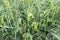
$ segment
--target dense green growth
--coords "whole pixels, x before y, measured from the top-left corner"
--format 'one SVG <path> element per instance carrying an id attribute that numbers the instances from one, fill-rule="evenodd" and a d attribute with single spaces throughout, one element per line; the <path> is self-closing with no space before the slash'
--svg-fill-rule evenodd
<path id="1" fill-rule="evenodd" d="M 60 40 L 60 0 L 0 0 L 0 40 Z"/>

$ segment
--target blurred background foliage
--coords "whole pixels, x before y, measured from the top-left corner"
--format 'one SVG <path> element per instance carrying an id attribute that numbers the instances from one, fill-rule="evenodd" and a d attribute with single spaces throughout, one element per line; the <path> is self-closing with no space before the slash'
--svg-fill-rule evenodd
<path id="1" fill-rule="evenodd" d="M 60 0 L 0 0 L 0 40 L 60 40 Z"/>

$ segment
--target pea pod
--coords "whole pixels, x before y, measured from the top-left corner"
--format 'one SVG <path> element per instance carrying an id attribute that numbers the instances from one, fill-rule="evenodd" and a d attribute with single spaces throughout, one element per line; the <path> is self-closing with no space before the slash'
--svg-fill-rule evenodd
<path id="1" fill-rule="evenodd" d="M 27 0 L 22 0 L 26 3 L 29 1 Z"/>
<path id="2" fill-rule="evenodd" d="M 26 33 L 23 35 L 24 39 L 25 40 L 31 40 L 31 36 L 32 37 L 30 33 Z"/>
<path id="3" fill-rule="evenodd" d="M 0 24 L 1 26 L 4 22 L 4 15 L 1 15 L 0 18 Z"/>
<path id="4" fill-rule="evenodd" d="M 20 30 L 20 34 L 22 34 L 23 33 L 21 28 Z"/>
<path id="5" fill-rule="evenodd" d="M 36 31 L 38 30 L 38 22 L 33 22 L 33 30 Z"/>

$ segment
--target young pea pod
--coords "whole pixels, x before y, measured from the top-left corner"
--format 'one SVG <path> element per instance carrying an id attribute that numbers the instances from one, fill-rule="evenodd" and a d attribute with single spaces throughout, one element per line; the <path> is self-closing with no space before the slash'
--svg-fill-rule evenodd
<path id="1" fill-rule="evenodd" d="M 26 3 L 30 0 L 22 0 Z"/>
<path id="2" fill-rule="evenodd" d="M 38 22 L 33 22 L 33 29 L 34 31 L 38 31 Z"/>
<path id="3" fill-rule="evenodd" d="M 1 26 L 4 22 L 4 15 L 1 15 L 0 18 L 0 24 Z"/>
<path id="4" fill-rule="evenodd" d="M 23 32 L 22 29 L 19 30 L 20 34 L 24 33 Z"/>
<path id="5" fill-rule="evenodd" d="M 30 33 L 26 33 L 23 35 L 24 39 L 25 40 L 32 40 L 32 37 Z"/>

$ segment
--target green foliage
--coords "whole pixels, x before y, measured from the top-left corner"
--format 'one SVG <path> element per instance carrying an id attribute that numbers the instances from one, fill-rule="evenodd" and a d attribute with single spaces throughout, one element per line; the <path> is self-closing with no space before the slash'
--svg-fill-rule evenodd
<path id="1" fill-rule="evenodd" d="M 0 0 L 0 40 L 60 40 L 60 0 Z"/>

